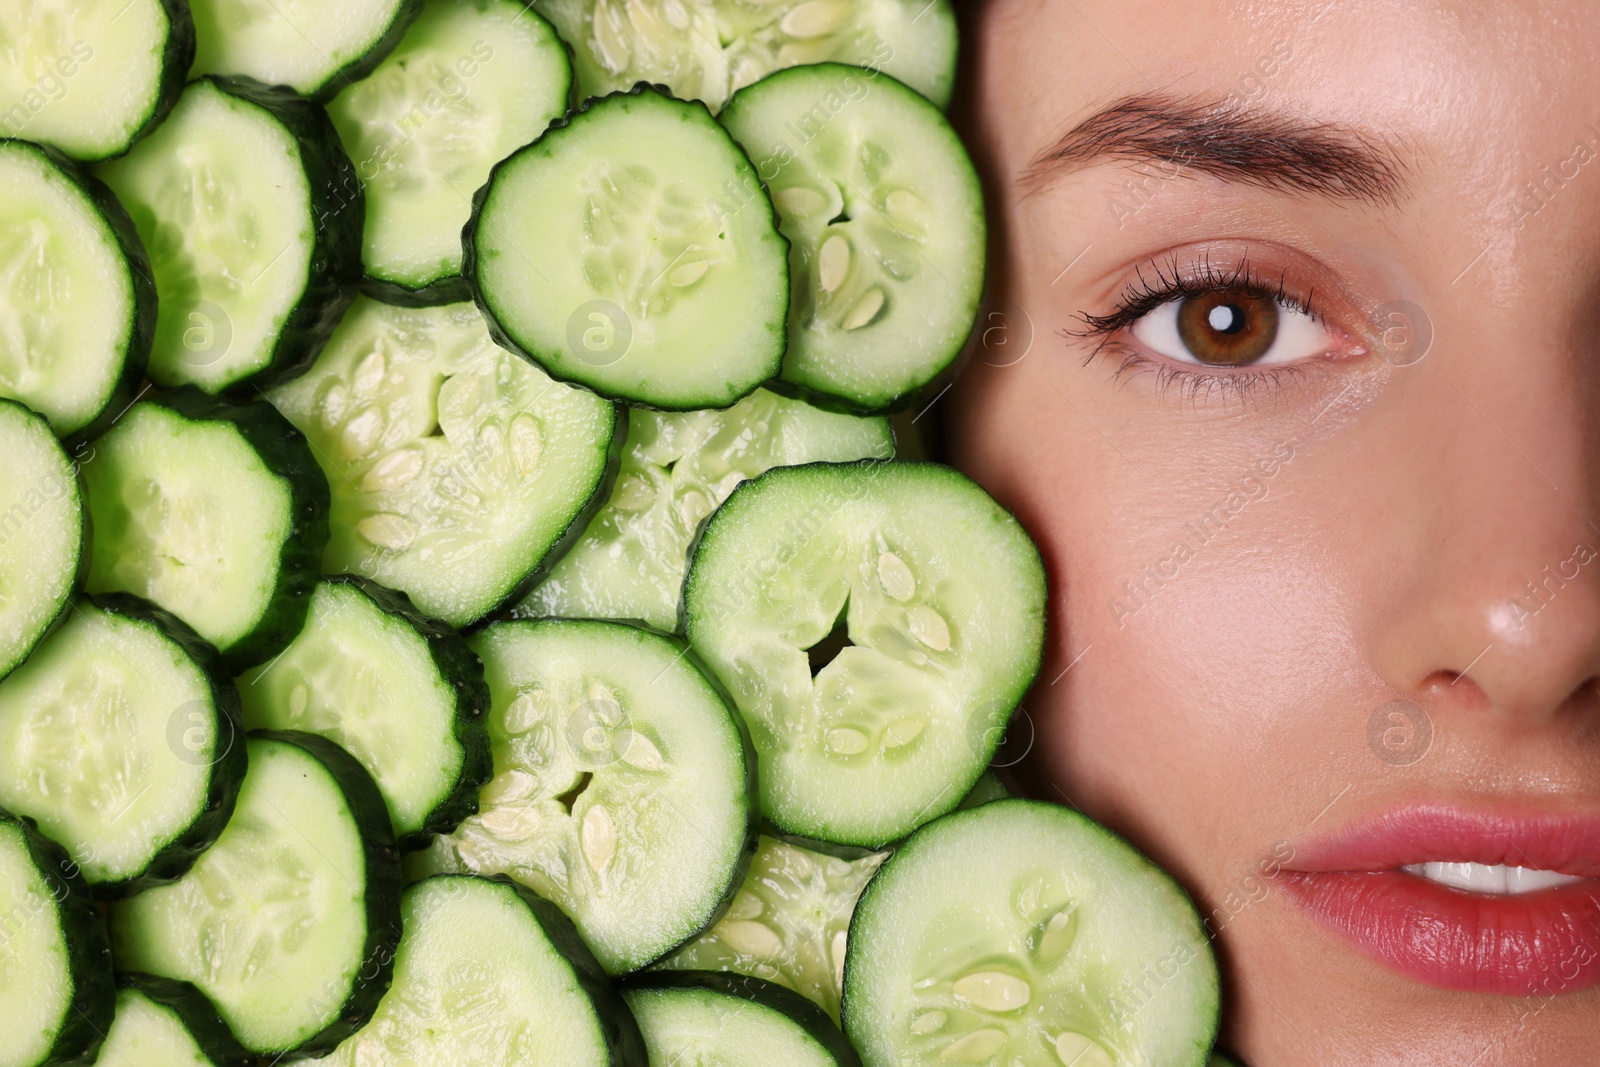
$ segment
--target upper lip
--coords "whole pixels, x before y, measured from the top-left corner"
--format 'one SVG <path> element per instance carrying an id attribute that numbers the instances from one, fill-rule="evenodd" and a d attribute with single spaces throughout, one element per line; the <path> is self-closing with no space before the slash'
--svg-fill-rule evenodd
<path id="1" fill-rule="evenodd" d="M 1381 871 L 1428 862 L 1476 863 L 1537 869 L 1586 878 L 1600 878 L 1600 815 L 1569 812 L 1542 812 L 1475 805 L 1469 808 L 1438 804 L 1411 804 L 1361 818 L 1328 835 L 1292 843 L 1293 855 L 1283 867 L 1307 873 Z"/>

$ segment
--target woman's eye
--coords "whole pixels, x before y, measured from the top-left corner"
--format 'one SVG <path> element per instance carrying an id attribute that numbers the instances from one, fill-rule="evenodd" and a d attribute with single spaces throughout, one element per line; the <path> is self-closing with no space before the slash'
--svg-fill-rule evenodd
<path id="1" fill-rule="evenodd" d="M 1146 313 L 1129 327 L 1134 337 L 1155 352 L 1177 362 L 1222 367 L 1294 363 L 1328 352 L 1332 342 L 1325 328 L 1309 314 L 1274 297 L 1250 291 L 1221 289 L 1167 301 Z"/>

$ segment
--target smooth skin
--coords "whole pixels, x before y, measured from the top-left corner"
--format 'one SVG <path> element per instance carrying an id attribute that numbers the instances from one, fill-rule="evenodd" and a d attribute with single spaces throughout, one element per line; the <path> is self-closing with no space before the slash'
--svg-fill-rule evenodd
<path id="1" fill-rule="evenodd" d="M 1299 842 L 1414 801 L 1600 815 L 1600 421 L 1595 394 L 1600 335 L 1600 16 L 1589 2 L 1337 0 L 977 0 L 965 6 L 963 128 L 983 170 L 995 233 L 989 305 L 971 363 L 943 401 L 955 460 L 1016 512 L 1042 547 L 1052 579 L 1051 646 L 1026 710 L 1037 737 L 1027 762 L 1037 794 L 1073 804 L 1127 835 L 1189 888 L 1214 931 L 1226 978 L 1223 1043 L 1253 1067 L 1592 1064 L 1600 988 L 1534 999 L 1448 991 L 1407 978 L 1364 955 L 1307 916 L 1275 882 Z M 1066 335 L 1109 311 L 1137 270 L 1192 262 L 1208 246 L 1214 266 L 1239 258 L 1313 304 L 1326 331 L 1324 350 L 1292 365 L 1231 371 L 1251 386 L 1171 378 L 1175 366 L 1124 329 L 1109 345 Z M 1037 162 L 1057 140 L 1110 103 L 1146 93 L 1213 102 L 1369 149 L 1389 183 L 1366 188 L 1353 170 L 1323 187 L 1271 188 L 1244 152 L 1231 173 L 1078 154 L 1071 169 L 1044 175 Z M 1395 753 L 1373 715 L 1391 700 L 1415 701 L 1428 722 Z M 1420 309 L 1407 323 L 1377 310 L 1401 299 Z M 1146 361 L 1116 374 L 1129 351 Z"/>

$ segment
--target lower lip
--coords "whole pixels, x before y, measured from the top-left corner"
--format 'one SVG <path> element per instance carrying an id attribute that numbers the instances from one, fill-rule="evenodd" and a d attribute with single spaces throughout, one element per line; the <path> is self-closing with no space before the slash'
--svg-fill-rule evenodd
<path id="1" fill-rule="evenodd" d="M 1590 880 L 1521 895 L 1484 895 L 1455 890 L 1400 871 L 1310 872 L 1283 870 L 1286 890 L 1322 923 L 1354 942 L 1361 951 L 1415 980 L 1443 989 L 1514 996 L 1570 994 L 1600 984 L 1600 881 Z"/>

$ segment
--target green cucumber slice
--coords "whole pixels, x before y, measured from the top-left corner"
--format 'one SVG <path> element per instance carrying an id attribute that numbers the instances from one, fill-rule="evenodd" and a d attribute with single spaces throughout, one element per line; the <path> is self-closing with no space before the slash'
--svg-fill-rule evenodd
<path id="1" fill-rule="evenodd" d="M 524 1067 L 530 1063 L 577 1067 L 646 1067 L 643 1044 L 631 1014 L 565 916 L 552 904 L 508 880 L 440 874 L 408 887 L 402 902 L 403 929 L 392 987 L 365 1028 L 340 1046 L 325 1062 L 331 1067 L 406 1067 L 434 1063 L 454 1067 Z"/>
<path id="2" fill-rule="evenodd" d="M 310 372 L 268 394 L 271 400 L 310 440 L 333 491 L 332 534 L 322 561 L 326 573 L 352 572 L 406 593 L 421 612 L 459 627 L 469 626 L 522 594 L 603 501 L 625 434 L 618 409 L 589 392 L 565 386 L 494 344 L 477 310 L 470 303 L 419 309 L 388 306 L 363 297 L 356 301 Z"/>
<path id="3" fill-rule="evenodd" d="M 70 617 L 21 668 L 0 683 L 0 805 L 31 818 L 53 839 L 61 843 L 99 895 L 120 895 L 180 877 L 219 835 L 231 812 L 244 770 L 244 749 L 238 741 L 238 699 L 213 650 L 173 617 L 129 596 L 75 604 Z"/>
<path id="4" fill-rule="evenodd" d="M 773 467 L 810 462 L 893 457 L 895 444 L 887 420 L 835 414 L 759 389 L 729 409 L 679 413 L 633 412 L 618 478 L 604 507 L 597 513 L 582 536 L 517 610 L 518 616 L 636 619 L 664 632 L 674 630 L 690 544 L 702 521 L 724 501 L 739 482 Z"/>
<path id="5" fill-rule="evenodd" d="M 1239 1067 L 1237 1062 L 1224 1054 L 1219 1052 L 1213 1052 L 1207 1067 Z"/>
<path id="6" fill-rule="evenodd" d="M 861 1061 L 840 1030 L 816 1005 L 786 988 L 745 975 L 705 972 L 687 972 L 674 974 L 649 974 L 629 981 L 624 996 L 637 1021 L 652 1062 L 666 1064 L 702 1064 L 711 1067 L 751 1063 L 783 1065 L 787 1067 L 861 1067 Z"/>
<path id="7" fill-rule="evenodd" d="M 1010 798 L 1014 795 L 1006 785 L 993 770 L 987 770 L 980 777 L 977 782 L 958 806 L 960 810 L 979 806 L 997 800 Z"/>
<path id="8" fill-rule="evenodd" d="M 264 5 L 252 0 L 191 0 L 197 43 L 193 74 L 245 75 L 267 85 L 287 85 L 304 96 L 324 96 L 337 91 L 375 67 L 399 41 L 420 7 L 420 0 L 350 0 L 332 6 L 311 0 L 272 0 Z"/>
<path id="9" fill-rule="evenodd" d="M 818 852 L 801 845 L 762 835 L 747 875 L 730 907 L 718 923 L 656 966 L 659 970 L 736 972 L 776 983 L 807 997 L 837 1022 L 841 995 L 847 933 L 856 900 L 888 853 L 876 852 L 851 860 Z"/>
<path id="10" fill-rule="evenodd" d="M 690 642 L 730 692 L 749 725 L 759 757 L 763 811 L 781 830 L 824 841 L 879 848 L 957 805 L 986 767 L 1014 708 L 1038 671 L 1044 638 L 1045 575 L 1039 553 L 1015 519 L 965 476 L 936 464 L 863 462 L 776 468 L 739 486 L 706 524 L 685 583 L 684 610 Z M 849 642 L 814 673 L 808 650 L 823 644 L 842 620 Z"/>
<path id="11" fill-rule="evenodd" d="M 76 474 L 76 464 L 60 446 L 44 419 L 22 405 L 0 397 L 0 452 L 6 456 L 6 477 L 0 483 L 0 680 L 15 669 L 63 616 L 79 578 L 85 555 L 86 532 L 82 492 Z"/>
<path id="12" fill-rule="evenodd" d="M 754 764 L 737 717 L 676 641 L 648 631 L 610 622 L 549 620 L 495 624 L 472 641 L 484 664 L 493 700 L 490 728 L 496 775 L 480 794 L 481 812 L 435 843 L 424 857 L 424 869 L 508 874 L 562 907 L 608 972 L 618 974 L 642 967 L 705 929 L 718 917 L 740 883 L 755 843 Z"/>
<path id="13" fill-rule="evenodd" d="M 1055 1062 L 1097 1067 L 1204 1067 L 1218 1022 L 1218 974 L 1208 938 L 1188 897 L 1169 877 L 1116 835 L 1066 807 L 1012 798 L 950 815 L 917 831 L 882 867 L 858 902 L 849 937 L 842 1011 L 844 1026 L 868 1067 L 930 1062 Z"/>
<path id="14" fill-rule="evenodd" d="M 363 200 L 354 172 L 323 109 L 286 90 L 228 78 L 206 77 L 189 84 L 166 121 L 124 157 L 101 166 L 98 172 L 126 206 L 150 255 L 161 307 L 147 374 L 164 389 L 191 383 L 213 394 L 253 378 L 260 384 L 296 372 L 314 355 L 348 301 L 347 289 L 359 279 Z"/>
<path id="15" fill-rule="evenodd" d="M 115 994 L 104 922 L 75 866 L 61 847 L 38 833 L 27 821 L 0 809 L 0 1067 L 45 1067 L 80 1062 L 94 1055 L 112 1021 Z"/>
<path id="16" fill-rule="evenodd" d="M 48 144 L 79 160 L 95 161 L 119 154 L 161 121 L 181 91 L 194 55 L 194 30 L 188 5 L 180 0 L 46 0 L 5 5 L 6 63 L 0 67 L 0 135 Z"/>
<path id="17" fill-rule="evenodd" d="M 464 233 L 464 271 L 497 339 L 560 378 L 580 383 L 606 396 L 668 411 L 729 406 L 777 373 L 782 359 L 788 298 L 786 247 L 750 162 L 701 104 L 680 102 L 647 85 L 595 101 L 495 167 L 486 186 L 474 198 L 474 216 Z"/>
<path id="18" fill-rule="evenodd" d="M 792 295 L 783 380 L 798 391 L 858 410 L 882 410 L 903 406 L 956 359 L 971 332 L 984 285 L 986 236 L 982 189 L 962 142 L 936 107 L 888 76 L 834 63 L 783 70 L 735 94 L 720 119 L 755 161 L 782 217 L 782 233 L 789 239 Z"/>
<path id="19" fill-rule="evenodd" d="M 327 540 L 328 486 L 303 437 L 265 401 L 236 406 L 187 389 L 139 402 L 95 444 L 96 456 L 82 471 L 95 534 L 87 588 L 90 593 L 127 592 L 148 599 L 176 615 L 219 649 L 229 671 L 239 672 L 279 653 L 300 630 L 317 576 L 317 557 Z"/>
<path id="20" fill-rule="evenodd" d="M 146 368 L 156 322 L 156 290 L 142 243 L 127 213 L 104 185 L 62 157 L 28 142 L 0 140 L 0 397 L 16 398 L 48 418 L 56 434 L 72 440 L 92 436 L 129 403 Z"/>
<path id="21" fill-rule="evenodd" d="M 254 1059 L 238 1044 L 212 1005 L 193 985 L 146 975 L 120 975 L 118 981 L 115 1016 L 95 1062 L 96 1067 L 253 1067 Z"/>
<path id="22" fill-rule="evenodd" d="M 916 89 L 942 108 L 949 101 L 956 67 L 957 25 L 948 0 L 571 0 L 546 0 L 542 8 L 573 49 L 583 96 L 594 96 L 629 87 L 640 81 L 665 84 L 680 98 L 703 100 L 712 111 L 718 111 L 732 93 L 774 71 L 798 65 L 832 61 L 883 70 Z"/>
<path id="23" fill-rule="evenodd" d="M 367 193 L 363 259 L 370 291 L 397 302 L 448 302 L 471 298 L 461 272 L 461 231 L 471 213 L 471 194 L 485 183 L 494 164 L 534 138 L 566 111 L 572 80 L 567 52 L 548 23 L 520 0 L 433 0 L 406 32 L 399 46 L 364 80 L 345 87 L 327 108 Z"/>
<path id="24" fill-rule="evenodd" d="M 248 768 L 233 816 L 217 841 L 178 883 L 152 889 L 112 906 L 112 942 L 120 967 L 191 982 L 211 999 L 241 1044 L 257 1055 L 315 1056 L 330 1049 L 366 1022 L 389 983 L 400 928 L 398 859 L 381 797 L 367 772 L 337 745 L 307 733 L 257 733 L 248 740 Z"/>
<path id="25" fill-rule="evenodd" d="M 385 800 L 397 838 L 404 847 L 420 847 L 431 833 L 446 832 L 477 809 L 477 792 L 493 773 L 485 721 L 490 701 L 481 663 L 454 630 L 417 612 L 404 596 L 353 576 L 321 582 L 313 595 L 303 630 L 283 653 L 238 680 L 246 727 L 305 731 L 324 736 L 345 748 L 372 774 Z"/>

